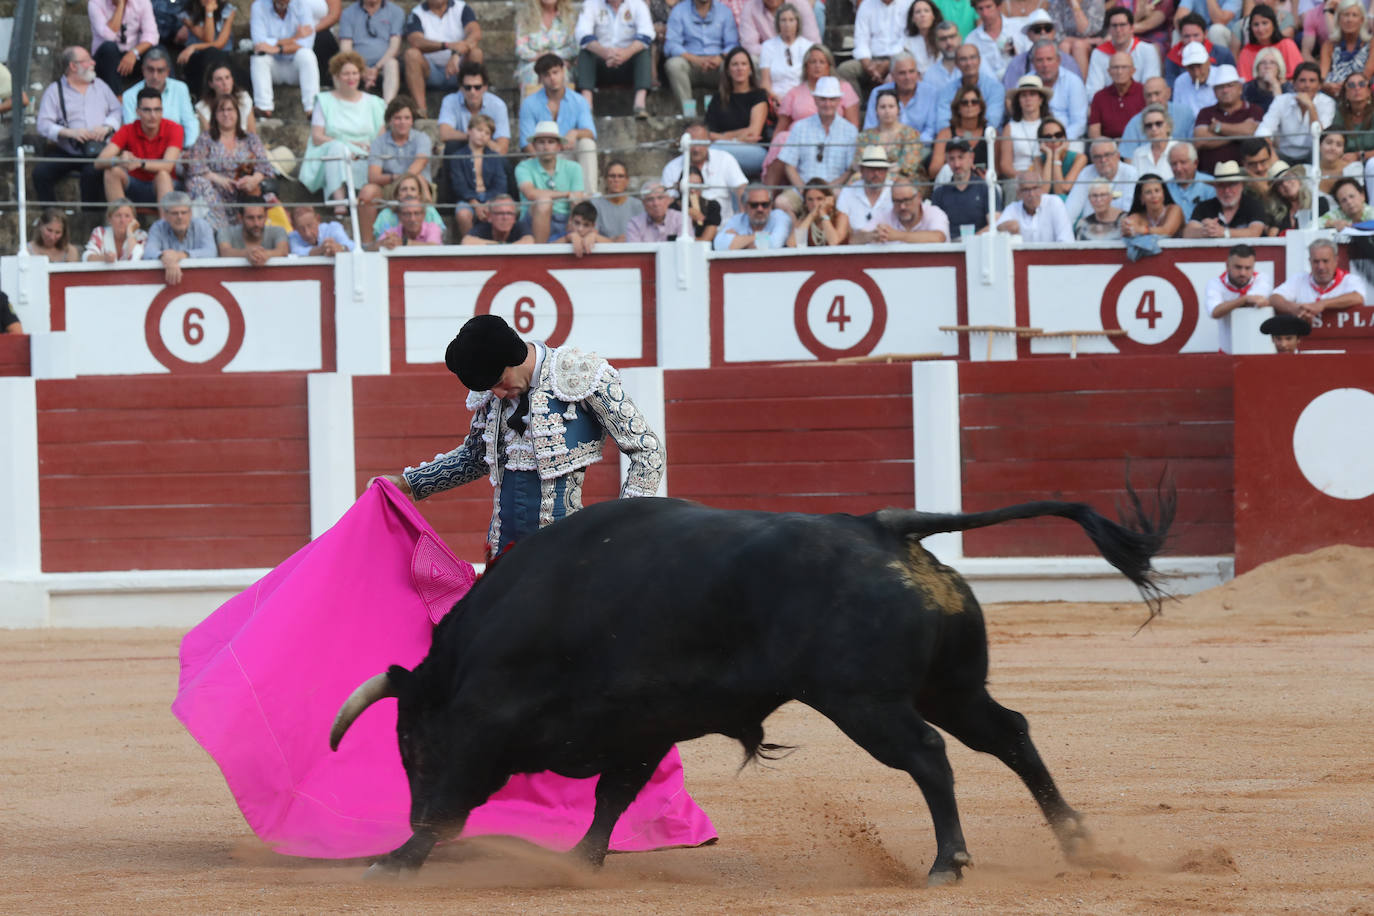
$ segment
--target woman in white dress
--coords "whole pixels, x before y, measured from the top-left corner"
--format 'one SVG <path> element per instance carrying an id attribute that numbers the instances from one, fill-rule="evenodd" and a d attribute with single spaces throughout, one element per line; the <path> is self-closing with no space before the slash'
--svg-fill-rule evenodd
<path id="1" fill-rule="evenodd" d="M 999 174 L 1009 176 L 1030 169 L 1040 149 L 1038 133 L 1042 119 L 1046 116 L 1050 93 L 1037 75 L 1029 74 L 1020 78 L 1010 100 L 1010 118 L 1003 127 L 1001 137 L 998 143 L 997 166 Z"/>
<path id="2" fill-rule="evenodd" d="M 1148 174 L 1160 175 L 1166 182 L 1173 180 L 1173 172 L 1168 160 L 1169 152 L 1177 143 L 1169 138 L 1173 132 L 1173 123 L 1166 106 L 1157 103 L 1146 106 L 1141 115 L 1143 131 L 1148 142 L 1141 144 L 1136 150 L 1132 158 L 1131 163 L 1142 177 Z"/>
<path id="3" fill-rule="evenodd" d="M 923 77 L 930 65 L 938 59 L 939 53 L 935 40 L 935 29 L 943 20 L 943 16 L 932 0 L 915 0 L 909 9 L 904 47 L 915 58 L 919 74 Z"/>
<path id="4" fill-rule="evenodd" d="M 787 93 L 801 82 L 804 59 L 813 42 L 800 34 L 800 19 L 796 7 L 791 3 L 783 3 L 773 15 L 778 34 L 761 44 L 759 59 L 759 83 L 776 100 L 781 100 Z"/>

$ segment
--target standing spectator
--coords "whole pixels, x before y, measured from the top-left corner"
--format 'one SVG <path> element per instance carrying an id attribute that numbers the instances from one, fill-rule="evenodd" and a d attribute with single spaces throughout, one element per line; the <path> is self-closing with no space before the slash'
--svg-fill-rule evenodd
<path id="1" fill-rule="evenodd" d="M 927 127 L 932 127 L 937 132 L 951 123 L 956 95 L 963 99 L 966 89 L 976 89 L 984 104 L 984 114 L 988 122 L 997 128 L 1001 128 L 1005 115 L 1005 91 L 999 81 L 983 68 L 981 53 L 977 47 L 971 44 L 965 44 L 957 50 L 956 61 L 962 78 L 943 83 L 937 98 L 933 121 L 922 128 L 923 141 L 933 139 L 935 135 L 926 136 Z M 1058 65 L 1057 54 L 1054 65 Z"/>
<path id="2" fill-rule="evenodd" d="M 877 226 L 891 214 L 893 207 L 889 174 L 890 163 L 882 147 L 870 146 L 863 149 L 859 162 L 860 183 L 843 187 L 835 202 L 834 209 L 846 216 L 850 230 L 849 244 L 865 244 L 875 240 Z M 804 190 L 808 190 L 813 186 L 809 184 Z"/>
<path id="3" fill-rule="evenodd" d="M 681 212 L 670 208 L 670 196 L 660 182 L 651 182 L 641 190 L 642 202 L 641 212 L 630 219 L 626 226 L 625 241 L 633 243 L 657 243 L 675 240 L 681 234 L 683 217 Z"/>
<path id="4" fill-rule="evenodd" d="M 634 86 L 633 112 L 637 119 L 647 119 L 646 96 L 653 82 L 651 47 L 654 39 L 652 18 L 645 0 L 586 0 L 574 31 L 580 48 L 577 60 L 576 82 L 590 109 L 593 104 L 593 94 L 599 82 Z"/>
<path id="5" fill-rule="evenodd" d="M 360 88 L 363 60 L 356 51 L 339 52 L 330 63 L 335 89 L 320 94 L 311 121 L 311 133 L 298 180 L 311 192 L 323 191 L 325 199 L 337 201 L 335 216 L 347 215 L 347 170 L 351 169 L 355 189 L 366 184 L 371 143 L 380 133 L 385 123 L 385 104 L 376 96 L 362 92 Z"/>
<path id="6" fill-rule="evenodd" d="M 124 197 L 141 202 L 159 200 L 173 189 L 175 167 L 183 149 L 184 137 L 181 126 L 162 117 L 162 97 L 156 89 L 144 88 L 138 93 L 138 122 L 124 125 L 116 132 L 101 152 L 95 168 L 105 170 L 104 183 L 106 198 L 109 202 Z"/>
<path id="7" fill-rule="evenodd" d="M 813 93 L 818 113 L 794 125 L 790 133 L 789 144 L 780 154 L 779 159 L 784 165 L 788 183 L 800 189 L 814 176 L 833 182 L 844 173 L 853 157 L 858 133 L 853 124 L 838 116 L 841 97 L 839 80 L 833 77 L 821 77 Z"/>
<path id="8" fill-rule="evenodd" d="M 237 10 L 230 1 L 222 3 L 217 0 L 189 0 L 187 7 L 181 14 L 180 19 L 187 32 L 187 43 L 175 59 L 190 90 L 195 91 L 206 85 L 208 72 L 215 67 L 229 64 L 227 51 Z"/>
<path id="9" fill-rule="evenodd" d="M 121 198 L 110 203 L 106 213 L 105 224 L 93 229 L 82 256 L 82 261 L 102 261 L 106 263 L 141 260 L 147 235 L 139 226 L 133 203 L 127 199 Z"/>
<path id="10" fill-rule="evenodd" d="M 117 93 L 122 92 L 138 62 L 148 51 L 159 44 L 159 34 L 151 0 L 88 0 L 87 4 L 92 38 L 92 46 L 97 76 Z"/>
<path id="11" fill-rule="evenodd" d="M 574 35 L 578 14 L 575 0 L 520 0 L 515 19 L 516 31 L 515 51 L 517 60 L 516 75 L 522 98 L 540 89 L 540 80 L 535 70 L 536 61 L 548 54 L 554 54 L 564 61 L 566 67 L 572 67 L 578 54 L 578 46 Z"/>
<path id="12" fill-rule="evenodd" d="M 70 240 L 70 227 L 65 213 L 57 207 L 46 207 L 34 223 L 32 229 L 33 237 L 28 243 L 28 254 L 45 257 L 52 263 L 75 262 L 80 260 L 80 252 Z"/>
<path id="13" fill-rule="evenodd" d="M 1203 172 L 1214 173 L 1219 162 L 1240 160 L 1240 141 L 1254 134 L 1265 114 L 1258 107 L 1243 100 L 1241 79 L 1233 68 L 1217 67 L 1218 75 L 1213 87 L 1217 100 L 1216 105 L 1207 107 L 1198 112 L 1193 132 L 1193 142 L 1199 153 L 1199 167 Z"/>
<path id="14" fill-rule="evenodd" d="M 1253 133 L 1257 137 L 1275 137 L 1279 155 L 1290 163 L 1311 161 L 1311 125 L 1315 120 L 1324 129 L 1330 126 L 1335 116 L 1335 101 L 1320 91 L 1320 71 L 1315 63 L 1305 62 L 1298 65 L 1293 80 L 1293 90 L 1276 98 Z"/>
<path id="15" fill-rule="evenodd" d="M 214 122 L 185 155 L 187 190 L 204 210 L 206 219 L 217 233 L 239 220 L 237 209 L 227 209 L 227 205 L 262 197 L 262 183 L 274 174 L 268 161 L 266 149 L 257 135 L 244 132 L 239 122 L 237 106 L 232 97 L 223 96 L 215 103 Z"/>
<path id="16" fill-rule="evenodd" d="M 187 258 L 215 258 L 218 253 L 213 230 L 207 222 L 192 216 L 190 196 L 183 191 L 171 191 L 159 200 L 162 217 L 149 229 L 142 256 L 142 260 L 159 261 L 164 267 L 166 284 L 176 286 L 182 279 L 181 262 Z"/>
<path id="17" fill-rule="evenodd" d="M 1074 58 L 1080 78 L 1089 71 L 1090 54 L 1100 43 L 1104 25 L 1105 0 L 1050 0 L 1049 12 L 1057 27 L 1058 34 L 1063 36 L 1059 47 Z"/>
<path id="18" fill-rule="evenodd" d="M 1198 155 L 1193 145 L 1188 142 L 1178 142 L 1173 144 L 1167 155 L 1173 178 L 1165 184 L 1170 195 L 1181 208 L 1185 220 L 1190 220 L 1198 202 L 1216 197 L 1211 184 L 1213 179 L 1211 175 L 1198 171 Z"/>
<path id="19" fill-rule="evenodd" d="M 764 161 L 764 182 L 772 187 L 785 182 L 785 172 L 777 157 L 789 142 L 791 125 L 815 114 L 814 88 L 821 78 L 833 74 L 833 57 L 825 45 L 815 44 L 806 53 L 803 66 L 803 81 L 784 96 L 778 107 L 778 118 L 769 151 Z M 861 115 L 859 97 L 849 83 L 840 81 L 842 95 L 840 106 L 841 116 L 858 127 Z"/>
<path id="20" fill-rule="evenodd" d="M 939 207 L 929 203 L 923 203 L 920 188 L 910 179 L 903 177 L 894 182 L 891 194 L 892 209 L 884 221 L 877 225 L 875 241 L 879 243 L 948 243 L 950 225 L 948 217 Z"/>
<path id="21" fill-rule="evenodd" d="M 1037 43 L 1046 41 L 1060 48 L 1055 25 L 1049 14 L 1042 8 L 1037 8 L 1026 20 L 1016 41 L 1016 48 L 1019 53 L 1009 61 L 1002 78 L 1004 88 L 1011 91 L 1021 77 L 1033 71 L 1029 55 Z M 1059 48 L 1059 66 L 1082 79 L 1082 73 L 1076 60 L 1069 52 Z"/>
<path id="22" fill-rule="evenodd" d="M 941 56 L 936 36 L 936 29 L 944 20 L 939 8 L 935 5 L 934 0 L 915 0 L 908 9 L 906 31 L 904 42 L 905 53 L 910 54 L 917 65 L 918 74 L 923 75 Z"/>
<path id="23" fill-rule="evenodd" d="M 241 210 L 239 224 L 229 226 L 217 233 L 218 255 L 224 258 L 246 258 L 254 267 L 261 267 L 273 258 L 286 257 L 290 252 L 286 229 L 267 223 L 266 208 L 260 199 L 252 203 L 245 204 Z"/>
<path id="24" fill-rule="evenodd" d="M 1155 77 L 1143 83 L 1146 106 L 1155 105 L 1164 106 L 1173 124 L 1174 137 L 1190 137 L 1193 133 L 1193 126 L 1196 113 L 1188 107 L 1171 100 L 1172 92 L 1164 78 Z M 1146 141 L 1142 112 L 1131 119 L 1126 126 L 1119 145 L 1122 155 L 1128 157 L 1133 156 L 1137 148 Z"/>
<path id="25" fill-rule="evenodd" d="M 378 199 L 392 199 L 397 181 L 402 176 L 414 176 L 420 182 L 422 199 L 426 203 L 433 203 L 430 163 L 432 142 L 427 134 L 413 129 L 416 116 L 415 103 L 406 95 L 398 95 L 387 107 L 385 116 L 388 127 L 370 142 L 367 169 L 367 183 L 359 194 L 359 217 L 364 229 L 364 243 L 371 241 L 366 236 L 366 228 L 376 217 Z"/>
<path id="26" fill-rule="evenodd" d="M 1120 198 L 1120 192 L 1114 191 L 1109 183 L 1100 180 L 1092 183 L 1088 189 L 1088 199 L 1090 210 L 1078 220 L 1075 232 L 1075 238 L 1080 241 L 1115 241 L 1123 239 L 1124 235 L 1122 228 L 1126 215 L 1124 211 L 1115 206 L 1115 201 Z"/>
<path id="27" fill-rule="evenodd" d="M 1263 2 L 1251 8 L 1247 29 L 1247 41 L 1241 49 L 1237 58 L 1237 68 L 1243 80 L 1251 80 L 1253 73 L 1253 63 L 1258 53 L 1265 48 L 1273 45 L 1282 55 L 1286 64 L 1285 75 L 1296 80 L 1296 67 L 1304 61 L 1302 53 L 1292 39 L 1283 37 L 1279 27 L 1278 19 L 1272 7 Z M 1320 69 L 1318 75 L 1320 83 Z"/>
<path id="28" fill-rule="evenodd" d="M 56 202 L 56 183 L 72 171 L 80 172 L 80 196 L 83 203 L 91 204 L 104 199 L 103 182 L 92 161 L 107 140 L 122 125 L 122 109 L 119 101 L 107 85 L 96 76 L 94 61 L 85 48 L 74 46 L 64 49 L 60 57 L 64 73 L 42 93 L 37 116 L 37 130 L 51 145 L 47 154 L 58 161 L 36 162 L 32 173 L 33 187 L 39 204 Z"/>
<path id="29" fill-rule="evenodd" d="M 1365 7 L 1360 0 L 1339 0 L 1336 16 L 1339 33 L 1321 45 L 1320 68 L 1323 78 L 1322 90 L 1330 95 L 1336 95 L 1347 77 L 1354 73 L 1364 73 L 1368 68 L 1370 38 Z M 1258 73 L 1258 58 L 1254 67 Z"/>
<path id="30" fill-rule="evenodd" d="M 1233 161 L 1225 161 L 1217 165 L 1213 180 L 1214 198 L 1197 202 L 1183 232 L 1184 238 L 1212 238 L 1257 237 L 1264 234 L 1266 228 L 1264 207 L 1256 196 L 1246 191 L 1241 168 Z"/>
<path id="31" fill-rule="evenodd" d="M 950 123 L 937 134 L 927 169 L 934 171 L 936 183 L 949 179 L 944 167 L 948 142 L 956 138 L 965 140 L 973 152 L 976 176 L 980 178 L 985 174 L 993 153 L 985 141 L 985 133 L 989 123 L 986 104 L 976 88 L 963 88 L 951 103 L 953 117 Z"/>
<path id="32" fill-rule="evenodd" d="M 1177 77 L 1173 85 L 1173 96 L 1179 104 L 1186 106 L 1192 111 L 1194 118 L 1204 108 L 1216 104 L 1214 86 L 1220 79 L 1229 75 L 1234 69 L 1224 69 L 1228 65 L 1213 66 L 1203 45 L 1195 43 L 1188 46 L 1183 50 L 1180 58 L 1185 72 Z"/>
<path id="33" fill-rule="evenodd" d="M 1205 55 L 1204 59 L 1210 67 L 1224 64 L 1234 66 L 1236 61 L 1227 46 L 1214 43 L 1208 39 L 1206 21 L 1196 13 L 1185 12 L 1182 18 L 1178 20 L 1178 32 L 1181 39 L 1171 47 L 1165 56 L 1163 76 L 1171 86 L 1185 73 L 1186 64 L 1183 60 L 1183 53 L 1191 45 L 1195 44 L 1201 47 Z"/>
<path id="34" fill-rule="evenodd" d="M 1020 235 L 1023 241 L 1030 243 L 1041 242 L 1067 243 L 1074 240 L 1071 222 L 1063 202 L 1055 195 L 1045 195 L 1046 185 L 1037 173 L 1027 172 L 1018 176 L 1018 199 L 1003 211 L 997 226 L 997 231 Z"/>
<path id="35" fill-rule="evenodd" d="M 803 201 L 803 211 L 787 242 L 787 247 L 796 248 L 841 246 L 848 243 L 850 233 L 849 220 L 846 214 L 837 208 L 836 196 L 832 187 L 826 184 L 823 179 L 813 179 L 804 190 Z"/>
<path id="36" fill-rule="evenodd" d="M 315 208 L 308 204 L 296 205 L 292 212 L 293 229 L 288 235 L 288 243 L 291 255 L 300 257 L 313 256 L 331 257 L 342 251 L 353 251 L 354 244 L 338 221 L 321 222 Z"/>
<path id="37" fill-rule="evenodd" d="M 500 196 L 508 196 L 507 179 L 504 157 L 490 146 L 495 126 L 490 116 L 480 112 L 471 117 L 467 124 L 466 143 L 458 147 L 447 161 L 451 187 L 456 198 L 455 217 L 460 240 L 470 232 L 474 222 L 483 223 L 489 220 L 490 202 Z"/>
<path id="38" fill-rule="evenodd" d="M 1010 102 L 1010 118 L 1003 127 L 1002 138 L 998 144 L 998 172 L 1003 175 L 1011 175 L 1032 168 L 1036 155 L 1040 148 L 1039 129 L 1043 119 L 1047 116 L 1047 105 L 1050 93 L 1044 89 L 1038 77 L 1032 74 L 1022 77 Z"/>
<path id="39" fill-rule="evenodd" d="M 763 66 L 763 48 L 769 41 L 782 35 L 781 16 L 784 6 L 791 5 L 795 22 L 794 39 L 800 47 L 793 47 L 794 56 L 798 69 L 796 78 L 800 79 L 801 56 L 810 45 L 823 41 L 811 4 L 803 0 L 790 5 L 787 0 L 745 0 L 737 20 L 739 43 Z M 781 96 L 785 91 L 774 94 Z"/>
<path id="40" fill-rule="evenodd" d="M 438 120 L 439 139 L 445 144 L 445 156 L 451 155 L 469 140 L 467 134 L 472 117 L 480 113 L 486 115 L 494 125 L 486 146 L 496 155 L 504 156 L 509 153 L 510 137 L 510 119 L 506 103 L 496 94 L 489 91 L 489 80 L 484 64 L 467 62 L 459 68 L 459 92 L 449 94 L 442 102 Z"/>
<path id="41" fill-rule="evenodd" d="M 921 99 L 919 91 L 922 87 L 916 61 L 912 55 L 904 51 L 890 59 L 890 80 L 874 88 L 869 97 L 863 127 L 870 129 L 878 126 L 877 101 L 882 93 L 890 92 L 894 95 L 898 108 L 898 121 L 920 132 L 923 126 L 923 116 L 921 112 Z"/>
<path id="42" fill-rule="evenodd" d="M 716 141 L 714 145 L 735 157 L 746 176 L 757 178 L 761 172 L 767 148 L 761 144 L 769 111 L 768 93 L 759 86 L 752 59 L 743 48 L 737 47 L 727 52 L 721 72 L 718 90 L 707 109 L 705 118 L 710 139 Z"/>
<path id="43" fill-rule="evenodd" d="M 392 227 L 380 235 L 373 250 L 393 250 L 397 247 L 408 246 L 443 245 L 442 227 L 425 219 L 425 206 L 420 200 L 406 200 L 398 205 L 398 225 Z"/>
<path id="44" fill-rule="evenodd" d="M 713 249 L 719 251 L 749 249 L 779 249 L 785 247 L 791 232 L 792 220 L 785 212 L 773 207 L 771 191 L 761 186 L 751 186 L 745 190 L 744 201 L 745 209 L 724 223 L 712 242 Z"/>
<path id="45" fill-rule="evenodd" d="M 571 246 L 574 256 L 580 258 L 593 252 L 597 243 L 613 241 L 597 231 L 597 212 L 590 202 L 583 200 L 572 207 L 570 218 L 568 235 L 565 237 Z"/>
<path id="46" fill-rule="evenodd" d="M 421 114 L 427 112 L 426 86 L 451 91 L 458 87 L 458 71 L 464 60 L 481 63 L 484 59 L 480 43 L 482 30 L 475 13 L 464 0 L 421 0 L 410 13 L 402 32 L 407 43 L 404 53 L 405 83 Z"/>
<path id="47" fill-rule="evenodd" d="M 1184 226 L 1185 220 L 1181 208 L 1170 196 L 1164 181 L 1159 175 L 1143 175 L 1137 184 L 1129 213 L 1122 223 L 1122 233 L 1124 237 L 1138 237 L 1148 235 L 1170 238 L 1177 236 Z"/>
<path id="48" fill-rule="evenodd" d="M 690 186 L 685 209 L 679 200 L 674 199 L 670 205 L 673 209 L 682 211 L 691 224 L 693 239 L 705 242 L 712 242 L 722 223 L 722 211 L 719 201 L 707 198 L 703 190 L 704 182 L 701 172 L 696 166 L 692 166 L 687 174 Z"/>
<path id="49" fill-rule="evenodd" d="M 1274 290 L 1268 302 L 1279 313 L 1295 316 L 1309 322 L 1326 310 L 1363 306 L 1367 300 L 1367 291 L 1363 279 L 1357 274 L 1339 268 L 1335 242 L 1324 238 L 1312 242 L 1308 247 L 1310 273 L 1292 276 Z"/>
<path id="50" fill-rule="evenodd" d="M 702 141 L 708 141 L 708 132 L 704 123 L 699 121 L 689 125 L 685 131 L 694 142 L 689 151 L 690 168 L 699 171 L 703 188 L 701 192 L 702 197 L 719 205 L 722 218 L 727 219 L 735 213 L 739 195 L 748 181 L 733 156 Z M 662 183 L 675 192 L 680 183 L 684 164 L 682 155 L 678 155 L 665 166 L 661 176 Z"/>
<path id="51" fill-rule="evenodd" d="M 806 53 L 815 42 L 800 32 L 800 18 L 799 7 L 789 2 L 781 2 L 774 15 L 776 22 L 775 34 L 763 41 L 758 54 L 760 84 L 768 91 L 775 101 L 780 101 L 794 88 L 801 83 Z M 753 0 L 761 5 L 763 0 Z M 804 2 L 800 8 L 806 8 Z"/>
<path id="52" fill-rule="evenodd" d="M 463 237 L 461 245 L 477 245 L 534 244 L 532 228 L 526 219 L 517 221 L 518 209 L 513 199 L 507 195 L 498 195 L 491 199 L 489 214 L 489 222 L 479 222 Z"/>
<path id="53" fill-rule="evenodd" d="M 966 226 L 971 234 L 983 233 L 988 228 L 990 210 L 994 214 L 1001 208 L 1000 191 L 994 190 L 995 196 L 990 209 L 988 182 L 975 180 L 973 151 L 967 141 L 962 138 L 957 138 L 946 143 L 947 164 L 950 170 L 950 180 L 936 185 L 931 195 L 931 202 L 946 214 L 951 226 L 959 228 L 959 235 Z M 1062 136 L 1062 125 L 1049 121 L 1059 127 Z"/>
<path id="54" fill-rule="evenodd" d="M 1116 139 L 1121 137 L 1128 122 L 1146 106 L 1142 84 L 1134 80 L 1134 65 L 1130 55 L 1118 52 L 1111 57 L 1108 70 L 1111 83 L 1093 96 L 1088 118 L 1088 138 L 1093 139 L 1104 136 Z"/>
<path id="55" fill-rule="evenodd" d="M 250 66 L 255 108 L 265 117 L 272 117 L 275 110 L 274 83 L 278 82 L 299 85 L 302 108 L 307 117 L 313 114 L 320 83 L 318 62 L 313 52 L 315 39 L 314 26 L 301 0 L 253 0 L 250 15 L 250 28 L 254 51 Z"/>
<path id="56" fill-rule="evenodd" d="M 1148 174 L 1161 176 L 1166 182 L 1172 180 L 1173 176 L 1169 161 L 1169 155 L 1176 143 L 1168 138 L 1174 134 L 1173 126 L 1164 105 L 1148 105 L 1144 112 L 1144 126 L 1149 142 L 1139 146 L 1130 163 L 1135 167 L 1142 177 Z"/>
<path id="57" fill-rule="evenodd" d="M 122 98 L 122 111 L 124 123 L 129 125 L 138 119 L 137 106 L 143 89 L 148 88 L 158 92 L 162 105 L 162 118 L 180 126 L 187 147 L 193 144 L 200 134 L 200 123 L 194 109 L 187 83 L 170 77 L 171 61 L 166 50 L 160 46 L 152 49 L 144 55 L 142 65 L 143 79 L 126 90 Z"/>
<path id="58" fill-rule="evenodd" d="M 358 0 L 343 9 L 339 21 L 339 51 L 356 51 L 365 60 L 360 87 L 365 91 L 380 92 L 383 102 L 390 103 L 399 91 L 402 36 L 405 23 L 405 12 L 391 0 Z"/>
<path id="59" fill-rule="evenodd" d="M 530 204 L 529 215 L 536 242 L 541 244 L 561 238 L 566 232 L 571 202 L 584 198 L 583 171 L 573 164 L 559 157 L 563 139 L 558 125 L 550 120 L 536 125 L 530 141 L 536 157 L 520 162 L 515 171 L 516 182 L 523 200 Z M 559 60 L 558 69 L 563 69 Z"/>
<path id="60" fill-rule="evenodd" d="M 327 88 L 333 86 L 327 74 L 329 63 L 340 49 L 332 28 L 341 18 L 343 0 L 302 0 L 308 20 L 313 24 L 315 41 L 312 50 L 316 58 L 317 70 L 322 75 L 322 84 Z"/>
<path id="61" fill-rule="evenodd" d="M 723 65 L 725 52 L 739 44 L 738 32 L 734 15 L 724 4 L 713 0 L 679 1 L 669 14 L 663 51 L 667 59 L 664 68 L 670 85 L 685 116 L 692 117 L 696 111 L 692 89 L 693 85 L 714 87 L 719 79 L 719 71 Z"/>
<path id="62" fill-rule="evenodd" d="M 860 132 L 856 139 L 856 158 L 846 174 L 846 179 L 860 169 L 859 154 L 865 147 L 876 146 L 882 147 L 894 171 L 914 178 L 923 161 L 923 147 L 920 135 L 916 130 L 899 120 L 900 104 L 896 89 L 880 89 L 874 91 L 877 121 L 875 125 Z"/>
<path id="63" fill-rule="evenodd" d="M 1075 220 L 1085 212 L 1087 183 L 1099 178 L 1107 180 L 1122 197 L 1128 199 L 1133 196 L 1135 183 L 1139 176 L 1134 167 L 1122 162 L 1117 146 L 1113 140 L 1102 138 L 1089 143 L 1091 164 L 1080 173 L 1078 183 L 1068 197 L 1066 207 L 1070 219 Z"/>
<path id="64" fill-rule="evenodd" d="M 208 129 L 213 118 L 213 105 L 218 98 L 225 96 L 233 98 L 237 104 L 239 115 L 239 125 L 245 133 L 257 134 L 257 128 L 252 95 L 239 85 L 237 77 L 228 60 L 213 64 L 209 69 L 200 96 L 194 107 L 198 125 L 202 132 Z"/>
<path id="65" fill-rule="evenodd" d="M 542 86 L 540 90 L 526 97 L 521 103 L 519 114 L 520 148 L 527 153 L 535 151 L 533 141 L 536 128 L 552 122 L 560 132 L 560 150 L 575 151 L 582 172 L 582 187 L 595 194 L 598 175 L 596 148 L 596 130 L 589 103 L 579 94 L 569 90 L 565 83 L 566 71 L 563 59 L 553 54 L 545 54 L 535 65 Z"/>
<path id="66" fill-rule="evenodd" d="M 853 57 L 839 67 L 839 77 L 847 82 L 858 92 L 881 83 L 887 78 L 891 57 L 903 51 L 907 16 L 912 0 L 878 0 L 859 6 L 855 15 Z"/>
<path id="67" fill-rule="evenodd" d="M 1131 11 L 1121 6 L 1115 6 L 1106 11 L 1107 40 L 1093 50 L 1090 56 L 1086 87 L 1088 94 L 1093 97 L 1110 82 L 1108 67 L 1112 54 L 1125 53 L 1132 58 L 1136 77 L 1141 81 L 1162 74 L 1159 51 L 1155 45 L 1136 37 L 1134 28 L 1135 18 Z"/>
<path id="68" fill-rule="evenodd" d="M 979 25 L 968 36 L 967 43 L 976 46 L 980 53 L 983 67 L 1000 82 L 1016 49 L 1012 30 L 1008 28 L 997 0 L 974 0 L 974 8 L 979 18 Z"/>
<path id="69" fill-rule="evenodd" d="M 627 165 L 619 158 L 611 158 L 606 165 L 604 175 L 604 194 L 590 202 L 597 214 L 596 230 L 612 242 L 626 242 L 627 226 L 630 221 L 645 211 L 642 202 L 629 194 L 629 177 Z"/>
<path id="70" fill-rule="evenodd" d="M 1217 322 L 1219 350 L 1226 353 L 1234 352 L 1230 320 L 1225 317 L 1238 308 L 1268 308 L 1270 295 L 1273 290 L 1271 277 L 1256 265 L 1255 249 L 1245 244 L 1237 244 L 1228 251 L 1225 268 L 1220 275 L 1209 280 L 1204 293 L 1204 308 Z"/>
<path id="71" fill-rule="evenodd" d="M 1046 118 L 1041 121 L 1037 134 L 1039 147 L 1032 170 L 1038 172 L 1046 183 L 1050 193 L 1066 199 L 1079 175 L 1088 163 L 1088 156 L 1069 148 L 1066 131 L 1063 124 L 1052 118 Z"/>

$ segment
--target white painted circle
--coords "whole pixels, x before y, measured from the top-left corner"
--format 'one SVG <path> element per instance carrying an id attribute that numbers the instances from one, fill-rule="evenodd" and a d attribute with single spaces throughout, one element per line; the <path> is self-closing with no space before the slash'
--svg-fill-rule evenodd
<path id="1" fill-rule="evenodd" d="M 1341 388 L 1327 391 L 1310 401 L 1297 420 L 1293 433 L 1293 453 L 1300 470 L 1311 485 L 1323 493 L 1338 499 L 1359 500 L 1374 494 L 1374 393 L 1358 388 Z"/>
<path id="2" fill-rule="evenodd" d="M 490 313 L 502 317 L 523 338 L 546 339 L 553 335 L 558 322 L 557 305 L 551 293 L 538 283 L 531 281 L 518 281 L 504 286 L 492 297 Z"/>
<path id="3" fill-rule="evenodd" d="M 874 308 L 867 292 L 856 282 L 845 279 L 835 279 L 821 283 L 811 295 L 806 308 L 807 324 L 815 338 L 824 346 L 836 350 L 848 350 L 862 341 L 872 328 L 874 317 Z"/>
<path id="4" fill-rule="evenodd" d="M 1116 307 L 1118 326 L 1126 331 L 1131 339 L 1143 344 L 1154 345 L 1169 339 L 1179 328 L 1183 318 L 1183 302 L 1173 284 L 1163 277 L 1146 275 L 1127 282 L 1118 296 Z"/>
<path id="5" fill-rule="evenodd" d="M 224 306 L 215 298 L 205 293 L 191 292 L 179 296 L 170 302 L 159 318 L 159 335 L 170 353 L 175 357 L 189 363 L 205 363 L 215 358 L 224 348 L 229 338 L 229 317 Z"/>

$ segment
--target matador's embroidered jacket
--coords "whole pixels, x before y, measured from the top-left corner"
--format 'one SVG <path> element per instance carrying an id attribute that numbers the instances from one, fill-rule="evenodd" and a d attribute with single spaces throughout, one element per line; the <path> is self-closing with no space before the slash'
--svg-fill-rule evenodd
<path id="1" fill-rule="evenodd" d="M 602 358 L 569 347 L 551 348 L 535 343 L 544 352 L 529 391 L 529 411 L 525 433 L 518 433 L 505 422 L 514 407 L 487 391 L 471 393 L 466 404 L 473 412 L 469 435 L 459 447 L 403 472 L 417 500 L 488 475 L 494 489 L 492 518 L 488 534 L 488 552 L 492 557 L 535 530 L 580 509 L 585 467 L 600 460 L 603 438 L 608 432 L 632 462 L 620 494 L 622 498 L 655 495 L 662 475 L 664 458 L 660 440 L 623 389 L 618 372 Z"/>

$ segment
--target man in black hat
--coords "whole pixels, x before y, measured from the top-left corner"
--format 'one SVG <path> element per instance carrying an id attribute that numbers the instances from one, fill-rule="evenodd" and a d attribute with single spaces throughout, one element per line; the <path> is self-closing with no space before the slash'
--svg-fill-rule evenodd
<path id="1" fill-rule="evenodd" d="M 488 534 L 487 555 L 489 561 L 537 529 L 580 509 L 585 467 L 601 459 L 602 441 L 608 432 L 631 463 L 620 493 L 622 498 L 655 495 L 662 475 L 664 458 L 661 442 L 624 389 L 618 372 L 602 358 L 567 347 L 552 348 L 541 342 L 526 342 L 498 315 L 479 315 L 467 321 L 446 350 L 445 364 L 471 392 L 466 404 L 473 412 L 469 435 L 459 447 L 386 479 L 418 500 L 487 475 L 494 486 L 493 512 Z"/>
<path id="2" fill-rule="evenodd" d="M 1311 327 L 1307 322 L 1295 315 L 1287 314 L 1279 314 L 1265 320 L 1260 327 L 1260 332 L 1271 336 L 1277 353 L 1297 353 L 1300 339 L 1310 333 Z"/>

